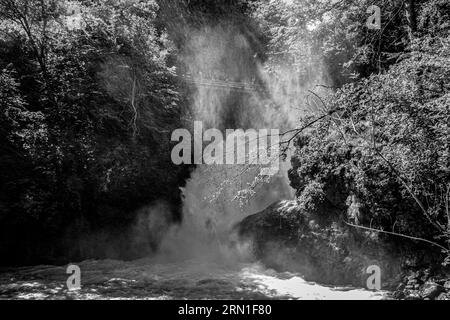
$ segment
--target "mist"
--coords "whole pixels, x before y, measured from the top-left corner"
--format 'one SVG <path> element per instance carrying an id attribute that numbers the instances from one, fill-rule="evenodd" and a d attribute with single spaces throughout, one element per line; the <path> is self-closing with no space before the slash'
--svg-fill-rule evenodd
<path id="1" fill-rule="evenodd" d="M 300 118 L 314 111 L 314 105 L 305 103 L 311 98 L 310 90 L 317 91 L 318 85 L 326 83 L 324 69 L 312 52 L 302 65 L 296 65 L 294 69 L 290 64 L 271 57 L 263 61 L 258 54 L 258 47 L 254 40 L 257 36 L 250 33 L 247 29 L 226 20 L 221 22 L 196 28 L 180 27 L 185 33 L 178 38 L 186 39 L 179 60 L 183 71 L 180 76 L 192 86 L 191 121 L 202 121 L 204 129 L 215 128 L 223 132 L 227 129 L 279 129 L 280 133 L 295 128 Z M 251 245 L 247 243 L 239 245 L 233 227 L 246 216 L 261 211 L 276 201 L 294 199 L 294 191 L 289 185 L 287 173 L 290 168 L 290 149 L 285 158 L 280 160 L 280 170 L 275 176 L 260 178 L 261 166 L 253 165 L 198 165 L 183 189 L 183 223 L 179 226 L 171 226 L 168 235 L 164 237 L 159 254 L 165 256 L 169 251 L 172 259 L 177 256 L 184 260 L 188 257 L 221 259 L 229 261 L 232 254 L 235 260 L 251 256 Z"/>

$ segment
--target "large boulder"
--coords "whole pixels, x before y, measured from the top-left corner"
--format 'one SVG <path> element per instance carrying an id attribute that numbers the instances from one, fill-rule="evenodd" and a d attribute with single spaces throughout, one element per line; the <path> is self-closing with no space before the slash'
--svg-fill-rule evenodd
<path id="1" fill-rule="evenodd" d="M 317 216 L 309 215 L 303 211 L 296 201 L 283 201 L 275 203 L 259 213 L 246 217 L 237 227 L 241 239 L 251 242 L 256 256 L 269 266 L 278 269 L 294 271 L 302 274 L 306 280 L 336 285 L 350 285 L 365 287 L 368 278 L 367 267 L 375 265 L 381 268 L 381 284 L 383 288 L 391 288 L 400 281 L 400 270 L 401 262 L 395 246 L 381 238 L 379 234 L 349 227 L 340 219 L 339 215 L 331 213 L 327 215 Z"/>
<path id="2" fill-rule="evenodd" d="M 421 291 L 421 297 L 425 299 L 429 299 L 431 300 L 436 298 L 442 293 L 445 291 L 444 287 L 434 282 L 431 282 L 431 281 L 424 284 Z"/>

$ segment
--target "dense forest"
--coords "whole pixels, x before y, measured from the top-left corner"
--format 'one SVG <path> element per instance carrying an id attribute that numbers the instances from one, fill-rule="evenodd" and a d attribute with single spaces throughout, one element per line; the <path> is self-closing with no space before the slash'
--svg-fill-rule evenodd
<path id="1" fill-rule="evenodd" d="M 198 30 L 213 28 L 238 33 L 245 38 L 246 55 L 224 55 L 224 66 L 236 65 L 239 70 L 245 69 L 249 79 L 235 76 L 231 69 L 216 70 L 211 77 L 225 81 L 252 82 L 265 102 L 277 96 L 264 77 L 278 79 L 287 86 L 293 81 L 302 84 L 317 79 L 304 100 L 297 95 L 282 101 L 303 110 L 299 119 L 286 118 L 286 122 L 295 123 L 282 137 L 282 150 L 292 150 L 289 179 L 299 205 L 304 212 L 341 222 L 350 229 L 366 228 L 399 245 L 418 244 L 436 265 L 450 263 L 450 164 L 449 159 L 450 115 L 450 3 L 446 0 L 383 0 L 293 1 L 245 0 L 223 1 L 186 0 L 174 1 L 92 0 L 78 1 L 31 0 L 0 0 L 0 252 L 2 265 L 66 262 L 91 258 L 136 258 L 157 250 L 161 234 L 155 234 L 138 241 L 128 235 L 139 208 L 162 201 L 170 214 L 164 217 L 172 224 L 183 221 L 181 190 L 194 168 L 190 166 L 176 166 L 171 161 L 171 133 L 178 128 L 191 128 L 196 115 L 192 107 L 196 89 L 189 80 L 189 55 L 191 36 Z M 230 107 L 217 116 L 222 120 L 211 122 L 221 128 L 249 127 L 251 122 L 240 116 L 247 100 L 242 92 L 226 102 Z M 366 25 L 371 4 L 381 8 L 381 27 L 370 30 Z M 286 69 L 291 72 L 286 83 Z"/>
<path id="2" fill-rule="evenodd" d="M 171 204 L 173 222 L 181 220 L 179 206 L 181 201 L 179 188 L 189 174 L 189 168 L 175 167 L 170 160 L 170 137 L 167 133 L 181 126 L 185 103 L 180 82 L 176 77 L 173 64 L 175 48 L 162 26 L 158 26 L 158 5 L 153 1 L 137 3 L 118 1 L 81 2 L 74 9 L 82 12 L 83 18 L 72 15 L 70 4 L 57 1 L 1 1 L 2 32 L 1 75 L 2 138 L 1 169 L 1 247 L 4 263 L 27 263 L 63 257 L 79 258 L 106 254 L 95 250 L 91 243 L 83 246 L 79 241 L 91 234 L 97 236 L 89 241 L 93 243 L 112 242 L 117 248 L 127 241 L 108 237 L 128 227 L 137 208 L 160 198 Z M 118 249 L 119 254 L 137 254 L 134 247 Z"/>

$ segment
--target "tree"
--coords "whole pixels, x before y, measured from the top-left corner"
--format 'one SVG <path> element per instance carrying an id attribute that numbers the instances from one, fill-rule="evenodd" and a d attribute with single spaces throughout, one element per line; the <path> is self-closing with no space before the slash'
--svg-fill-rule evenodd
<path id="1" fill-rule="evenodd" d="M 72 2 L 80 8 L 80 24 L 68 25 L 73 20 L 66 17 L 66 2 L 46 1 L 17 1 L 1 0 L 0 5 L 1 38 L 2 44 L 0 62 L 2 93 L 2 145 L 7 149 L 2 158 L 1 176 L 6 178 L 0 196 L 2 209 L 1 248 L 5 263 L 25 263 L 54 261 L 59 258 L 77 259 L 103 256 L 114 247 L 125 257 L 146 253 L 134 249 L 127 230 L 135 219 L 137 210 L 157 200 L 165 200 L 171 204 L 169 217 L 174 221 L 180 221 L 181 194 L 179 188 L 189 174 L 189 169 L 176 167 L 170 162 L 170 131 L 181 126 L 183 100 L 170 62 L 173 46 L 164 31 L 155 27 L 158 7 L 155 2 L 117 1 Z M 148 240 L 153 251 L 157 235 L 149 233 Z M 97 241 L 86 246 L 83 238 L 97 237 Z M 116 232 L 122 234 L 122 238 L 113 237 Z"/>
<path id="2" fill-rule="evenodd" d="M 290 173 L 291 181 L 301 202 L 310 210 L 315 210 L 324 204 L 340 210 L 345 221 L 352 221 L 351 226 L 369 226 L 381 232 L 397 235 L 423 239 L 444 250 L 444 257 L 448 260 L 449 236 L 448 222 L 449 190 L 448 142 L 449 138 L 448 118 L 449 112 L 449 45 L 448 26 L 439 22 L 437 28 L 424 28 L 426 22 L 441 21 L 445 5 L 441 3 L 423 2 L 417 8 L 419 24 L 413 40 L 409 39 L 403 52 L 398 52 L 398 59 L 384 72 L 380 72 L 341 87 L 322 100 L 325 108 L 325 116 L 315 116 L 320 120 L 310 131 L 299 134 L 296 140 L 296 153 L 293 159 L 293 168 Z M 398 25 L 397 29 L 404 29 L 404 25 Z"/>

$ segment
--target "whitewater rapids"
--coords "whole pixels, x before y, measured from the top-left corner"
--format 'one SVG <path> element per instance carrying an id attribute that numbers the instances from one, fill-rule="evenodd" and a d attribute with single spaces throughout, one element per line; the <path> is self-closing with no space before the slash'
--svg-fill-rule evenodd
<path id="1" fill-rule="evenodd" d="M 67 277 L 66 266 L 40 266 L 0 270 L 0 299 L 144 299 L 148 300 L 163 299 L 311 299 L 355 300 L 382 299 L 387 297 L 386 292 L 373 292 L 362 289 L 329 287 L 305 281 L 299 275 L 286 272 L 281 273 L 265 268 L 257 263 L 238 264 L 233 267 L 221 264 L 199 262 L 195 260 L 188 260 L 171 263 L 160 263 L 151 259 L 143 259 L 138 261 L 127 262 L 112 260 L 86 261 L 79 264 L 81 271 L 81 289 L 76 291 L 69 291 L 66 286 Z"/>

